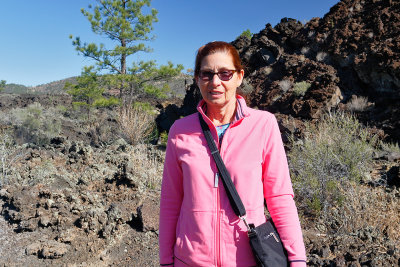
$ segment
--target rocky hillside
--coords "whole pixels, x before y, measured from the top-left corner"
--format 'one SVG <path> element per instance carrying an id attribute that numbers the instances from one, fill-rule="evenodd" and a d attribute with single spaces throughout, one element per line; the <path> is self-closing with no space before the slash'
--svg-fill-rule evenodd
<path id="1" fill-rule="evenodd" d="M 69 83 L 76 84 L 76 77 L 70 77 L 68 78 L 48 83 L 35 86 L 26 86 L 18 84 L 6 84 L 5 88 L 4 93 L 11 94 L 48 94 L 59 95 L 61 94 L 66 95 L 64 87 L 67 82 Z M 185 85 L 191 83 L 192 77 L 189 75 L 182 73 L 168 81 L 155 82 L 154 85 L 160 88 L 162 88 L 166 82 L 169 85 L 170 93 L 167 95 L 172 97 L 183 98 L 185 94 Z"/>

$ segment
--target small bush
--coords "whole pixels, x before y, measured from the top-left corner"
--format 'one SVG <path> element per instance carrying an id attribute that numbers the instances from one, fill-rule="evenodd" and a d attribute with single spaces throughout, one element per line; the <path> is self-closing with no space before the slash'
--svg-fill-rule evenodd
<path id="1" fill-rule="evenodd" d="M 101 97 L 94 100 L 93 105 L 95 107 L 108 107 L 115 106 L 120 104 L 120 100 L 114 97 L 107 98 L 103 97 Z"/>
<path id="2" fill-rule="evenodd" d="M 162 131 L 164 132 L 161 132 L 159 139 L 160 140 L 160 144 L 165 147 L 166 147 L 168 139 L 168 133 L 166 131 Z"/>
<path id="3" fill-rule="evenodd" d="M 353 95 L 352 98 L 347 105 L 347 109 L 351 111 L 361 112 L 365 110 L 368 106 L 368 98 L 363 96 L 359 96 Z"/>
<path id="4" fill-rule="evenodd" d="M 316 56 L 316 60 L 320 62 L 321 62 L 325 61 L 328 57 L 328 54 L 325 52 L 318 52 Z"/>
<path id="5" fill-rule="evenodd" d="M 144 92 L 148 95 L 159 99 L 163 99 L 167 98 L 167 94 L 171 92 L 171 90 L 168 84 L 164 84 L 161 88 L 151 85 L 146 85 L 144 88 Z"/>
<path id="6" fill-rule="evenodd" d="M 304 96 L 307 91 L 311 86 L 311 84 L 305 81 L 300 82 L 296 83 L 295 82 L 293 90 L 293 94 L 298 97 L 300 96 Z"/>
<path id="7" fill-rule="evenodd" d="M 56 110 L 62 114 L 66 114 L 68 112 L 68 108 L 66 106 L 62 105 L 57 105 L 56 108 Z"/>
<path id="8" fill-rule="evenodd" d="M 50 139 L 58 135 L 61 131 L 61 120 L 55 108 L 46 110 L 38 103 L 34 103 L 25 108 L 19 108 L 13 109 L 7 117 L 2 118 L 3 123 L 14 126 L 14 135 L 23 143 L 33 143 L 40 146 L 48 144 Z"/>
<path id="9" fill-rule="evenodd" d="M 147 102 L 143 102 L 137 101 L 133 103 L 133 107 L 135 108 L 139 108 L 146 112 L 151 113 L 151 114 L 154 113 L 154 107 L 149 103 Z"/>
<path id="10" fill-rule="evenodd" d="M 310 49 L 309 47 L 302 47 L 301 50 L 301 54 L 305 55 L 309 53 Z"/>
<path id="11" fill-rule="evenodd" d="M 250 30 L 251 29 L 246 29 L 248 30 L 243 31 L 240 36 L 243 36 L 250 40 L 251 40 L 251 39 L 253 35 Z"/>
<path id="12" fill-rule="evenodd" d="M 5 132 L 1 131 L 0 132 L 0 186 L 4 184 L 5 183 L 10 170 L 10 164 L 12 160 L 11 157 L 15 150 L 15 146 L 9 134 Z"/>
<path id="13" fill-rule="evenodd" d="M 1 92 L 5 89 L 6 83 L 6 81 L 4 80 L 0 80 L 0 92 Z"/>
<path id="14" fill-rule="evenodd" d="M 379 142 L 379 146 L 382 150 L 390 153 L 394 152 L 395 153 L 399 153 L 400 155 L 400 148 L 398 143 L 391 143 Z"/>
<path id="15" fill-rule="evenodd" d="M 160 190 L 161 186 L 163 167 L 163 160 L 165 156 L 164 152 L 157 149 L 153 146 L 144 144 L 134 145 L 130 155 L 130 159 L 135 167 L 135 176 L 138 180 L 141 186 L 151 189 L 156 190 Z"/>
<path id="16" fill-rule="evenodd" d="M 344 201 L 344 192 L 349 181 L 359 182 L 370 170 L 372 161 L 373 148 L 375 140 L 361 124 L 357 120 L 354 116 L 343 114 L 345 113 L 331 113 L 324 116 L 321 120 L 315 127 L 310 124 L 306 124 L 306 131 L 304 139 L 296 142 L 292 136 L 293 147 L 288 154 L 291 173 L 295 190 L 302 206 L 307 213 L 322 215 L 326 214 L 331 207 L 339 205 Z"/>
<path id="17" fill-rule="evenodd" d="M 155 116 L 149 112 L 145 111 L 142 107 L 138 106 L 130 105 L 123 105 L 120 109 L 117 120 L 124 134 L 132 144 L 136 144 L 143 143 L 147 142 L 155 138 L 155 131 L 156 127 L 154 119 L 155 119 Z"/>
<path id="18" fill-rule="evenodd" d="M 283 79 L 285 80 L 281 80 L 279 83 L 280 89 L 281 87 L 282 92 L 286 93 L 291 87 L 292 85 L 291 81 L 287 79 Z"/>

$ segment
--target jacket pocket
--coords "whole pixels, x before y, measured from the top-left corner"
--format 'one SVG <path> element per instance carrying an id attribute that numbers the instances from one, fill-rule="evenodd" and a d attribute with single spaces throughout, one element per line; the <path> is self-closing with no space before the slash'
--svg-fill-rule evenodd
<path id="1" fill-rule="evenodd" d="M 174 251 L 175 256 L 190 266 L 209 266 L 213 264 L 214 254 L 214 243 L 215 241 L 213 225 L 214 217 L 212 212 L 206 211 L 181 210 L 181 213 L 177 224 L 176 241 Z"/>
<path id="2" fill-rule="evenodd" d="M 247 229 L 243 221 L 238 218 L 235 214 L 228 211 L 230 214 L 225 214 L 224 218 L 222 222 L 223 224 L 221 228 L 223 228 L 223 237 L 222 235 L 224 245 L 222 250 L 224 262 L 227 266 L 233 265 L 238 266 L 257 266 L 249 243 L 249 239 L 247 233 Z M 262 207 L 256 210 L 250 210 L 246 211 L 246 219 L 248 223 L 253 223 L 256 225 L 262 224 L 266 219 L 264 213 L 264 208 Z"/>

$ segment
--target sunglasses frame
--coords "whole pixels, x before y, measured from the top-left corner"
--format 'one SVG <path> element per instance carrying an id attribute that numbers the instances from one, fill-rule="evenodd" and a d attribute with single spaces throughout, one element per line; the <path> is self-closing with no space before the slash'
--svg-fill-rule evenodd
<path id="1" fill-rule="evenodd" d="M 214 75 L 217 75 L 220 80 L 223 81 L 227 81 L 231 80 L 235 72 L 237 72 L 237 70 L 235 69 L 231 70 L 225 70 L 218 72 L 206 71 L 202 71 L 202 69 L 199 73 L 199 78 L 204 81 L 211 81 L 214 77 Z M 227 79 L 221 79 L 223 78 L 219 75 L 224 72 L 230 72 L 230 77 Z M 210 75 L 203 75 L 204 73 L 205 72 L 212 74 L 212 76 Z"/>

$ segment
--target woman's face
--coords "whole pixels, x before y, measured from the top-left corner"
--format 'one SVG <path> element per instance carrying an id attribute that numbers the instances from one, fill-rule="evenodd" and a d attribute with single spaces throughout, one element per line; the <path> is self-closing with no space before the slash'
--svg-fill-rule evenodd
<path id="1" fill-rule="evenodd" d="M 244 72 L 243 70 L 235 71 L 231 79 L 227 81 L 221 80 L 218 75 L 214 74 L 210 80 L 206 81 L 199 77 L 195 78 L 200 89 L 202 96 L 206 103 L 212 107 L 222 108 L 230 104 L 236 103 L 236 89 L 241 83 L 243 78 Z M 236 70 L 233 63 L 232 57 L 229 53 L 223 52 L 217 52 L 207 56 L 203 58 L 200 68 L 200 73 L 205 71 L 214 73 L 232 70 Z"/>

